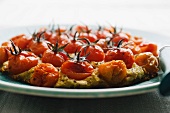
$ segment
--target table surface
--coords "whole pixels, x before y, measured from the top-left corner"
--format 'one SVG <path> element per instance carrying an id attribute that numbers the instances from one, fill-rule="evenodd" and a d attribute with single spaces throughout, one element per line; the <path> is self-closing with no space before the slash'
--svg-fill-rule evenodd
<path id="1" fill-rule="evenodd" d="M 118 1 L 110 0 L 46 0 L 0 0 L 0 29 L 22 26 L 41 25 L 47 25 L 52 22 L 54 22 L 57 24 L 67 24 L 84 23 L 88 25 L 106 24 L 110 23 L 110 24 L 133 29 L 143 30 L 165 35 L 170 36 L 170 0 L 143 0 L 139 1 L 133 0 L 116 0 Z M 170 97 L 163 97 L 156 91 L 144 94 L 129 96 L 112 98 L 92 99 L 75 99 L 55 98 L 43 97 L 27 95 L 12 93 L 0 90 L 0 113 L 65 113 L 104 113 L 102 112 L 111 113 L 128 113 L 126 112 L 135 113 L 170 113 Z"/>

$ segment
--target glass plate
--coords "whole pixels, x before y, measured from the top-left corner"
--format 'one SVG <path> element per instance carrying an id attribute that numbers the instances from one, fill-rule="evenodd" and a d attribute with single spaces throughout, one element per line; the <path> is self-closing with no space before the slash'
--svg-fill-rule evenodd
<path id="1" fill-rule="evenodd" d="M 0 89 L 6 91 L 17 93 L 32 95 L 40 96 L 53 97 L 72 98 L 98 98 L 115 97 L 126 96 L 140 94 L 150 92 L 157 90 L 160 83 L 160 78 L 158 77 L 152 79 L 148 81 L 137 84 L 132 86 L 119 88 L 115 88 L 95 89 L 69 89 L 55 88 L 51 88 L 39 87 L 33 86 L 16 81 L 15 81 L 11 79 L 7 76 L 1 73 L 0 74 Z M 164 45 L 170 44 L 170 39 L 166 36 L 165 36 L 158 34 L 148 32 L 139 30 L 130 29 L 126 28 L 128 29 L 123 29 L 123 30 L 128 32 L 132 34 L 132 35 L 141 36 L 145 39 L 149 41 L 151 41 L 157 43 L 159 47 L 163 46 Z M 17 35 L 22 33 L 29 34 L 29 32 L 33 33 L 35 30 L 41 27 L 45 27 L 43 26 L 28 26 L 26 27 L 16 27 L 0 30 L 0 43 L 6 41 L 13 36 Z"/>

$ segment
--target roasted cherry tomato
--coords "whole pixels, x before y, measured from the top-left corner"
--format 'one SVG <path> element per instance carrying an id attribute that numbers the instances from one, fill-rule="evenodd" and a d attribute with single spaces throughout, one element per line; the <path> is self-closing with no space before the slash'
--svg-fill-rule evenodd
<path id="1" fill-rule="evenodd" d="M 6 48 L 2 46 L 1 48 L 0 46 L 0 65 L 1 67 L 3 63 L 8 60 L 8 53 Z"/>
<path id="2" fill-rule="evenodd" d="M 59 34 L 53 33 L 53 34 L 48 40 L 50 43 L 55 44 L 56 44 L 57 41 L 60 47 L 61 46 L 62 46 L 70 42 L 70 41 L 67 35 L 65 34 Z"/>
<path id="3" fill-rule="evenodd" d="M 68 53 L 72 53 L 79 52 L 82 47 L 84 43 L 83 41 L 77 39 L 79 38 L 75 35 L 77 35 L 77 32 L 76 32 L 73 37 L 73 39 L 70 38 L 70 43 L 68 43 L 68 45 L 63 49 Z"/>
<path id="4" fill-rule="evenodd" d="M 115 44 L 116 45 L 119 41 L 123 39 L 126 43 L 127 42 L 129 41 L 129 37 L 124 33 L 120 32 L 121 33 L 113 34 L 112 38 L 114 38 L 112 40 Z"/>
<path id="5" fill-rule="evenodd" d="M 61 72 L 66 75 L 69 76 L 67 77 L 73 79 L 78 80 L 82 80 L 90 76 L 91 76 L 92 73 L 94 69 L 93 68 L 87 61 L 80 62 L 69 60 L 65 62 L 64 62 L 61 67 Z"/>
<path id="6" fill-rule="evenodd" d="M 140 45 L 143 41 L 143 38 L 142 37 L 138 37 L 136 36 L 132 38 L 132 40 L 136 45 Z"/>
<path id="7" fill-rule="evenodd" d="M 95 45 L 91 44 L 86 38 L 86 40 L 88 44 L 88 45 L 82 48 L 81 50 L 81 54 L 79 55 L 83 56 L 87 55 L 86 59 L 87 57 L 87 60 L 92 61 L 94 61 L 99 62 L 104 60 L 105 56 L 105 54 L 103 50 L 100 46 L 93 44 Z"/>
<path id="8" fill-rule="evenodd" d="M 61 47 L 60 46 L 59 48 L 57 43 L 56 46 L 51 45 L 53 44 L 47 44 L 52 47 L 49 48 L 51 49 L 46 50 L 42 56 L 42 62 L 46 63 L 50 63 L 54 65 L 56 67 L 60 67 L 67 59 L 68 61 L 68 58 L 66 54 L 65 54 L 63 50 L 65 46 L 68 46 L 66 45 Z"/>
<path id="9" fill-rule="evenodd" d="M 10 39 L 14 42 L 15 45 L 19 47 L 23 50 L 26 49 L 27 46 L 31 39 L 29 38 L 24 34 L 19 34 L 21 35 L 18 35 Z"/>
<path id="10" fill-rule="evenodd" d="M 30 84 L 38 86 L 49 87 L 54 87 L 54 86 L 56 83 L 59 77 L 59 73 L 57 69 L 51 64 L 47 63 L 40 63 L 42 64 L 37 64 L 39 65 L 35 66 L 34 71 L 30 79 Z"/>
<path id="11" fill-rule="evenodd" d="M 157 48 L 158 48 L 156 44 L 152 43 L 143 43 L 139 45 L 139 46 L 141 50 L 141 52 L 149 52 L 153 53 L 154 56 L 158 56 L 158 53 Z"/>
<path id="12" fill-rule="evenodd" d="M 79 34 L 79 38 L 85 38 L 89 40 L 91 42 L 95 42 L 97 40 L 97 36 L 93 33 L 91 33 L 92 30 L 87 27 L 89 26 L 80 26 L 80 25 L 76 27 L 76 30 Z"/>
<path id="13" fill-rule="evenodd" d="M 119 32 L 118 32 L 116 27 L 111 26 L 109 29 L 105 29 L 108 31 L 112 34 L 111 38 L 110 38 L 113 42 L 116 47 L 119 41 L 124 40 L 124 42 L 128 42 L 130 38 L 129 35 L 125 34 L 127 33 L 122 32 L 122 30 L 121 28 Z"/>
<path id="14" fill-rule="evenodd" d="M 85 38 L 89 40 L 91 42 L 95 42 L 97 39 L 96 35 L 91 33 L 80 33 L 79 39 L 80 38 Z"/>
<path id="15" fill-rule="evenodd" d="M 138 46 L 140 45 L 138 45 L 132 41 L 129 41 L 122 44 L 124 45 L 123 48 L 130 49 L 133 53 L 134 55 L 137 54 L 141 53 L 141 48 Z"/>
<path id="16" fill-rule="evenodd" d="M 106 62 L 114 60 L 123 60 L 125 63 L 127 67 L 127 68 L 131 68 L 134 62 L 134 56 L 131 50 L 130 49 L 120 48 L 116 48 L 118 47 L 114 48 L 110 50 L 107 51 L 105 55 L 105 60 Z"/>
<path id="17" fill-rule="evenodd" d="M 86 33 L 90 31 L 88 27 L 89 26 L 84 25 L 86 26 L 81 25 L 77 25 L 75 29 L 78 33 Z"/>
<path id="18" fill-rule="evenodd" d="M 21 51 L 20 47 L 17 51 L 17 49 L 13 42 L 12 41 L 13 49 L 9 49 L 11 50 L 12 57 L 11 55 L 8 59 L 8 62 L 9 60 L 8 67 L 10 75 L 14 75 L 27 71 L 31 68 L 37 65 L 38 63 L 38 58 L 34 53 L 26 51 Z M 14 49 L 14 53 L 13 51 Z"/>
<path id="19" fill-rule="evenodd" d="M 48 49 L 47 43 L 50 43 L 48 41 L 44 40 L 41 36 L 42 36 L 44 32 L 40 32 L 42 33 L 38 35 L 40 36 L 38 36 L 33 37 L 33 38 L 28 45 L 27 48 L 32 52 L 38 56 L 41 56 L 44 52 L 45 51 Z"/>
<path id="20" fill-rule="evenodd" d="M 141 53 L 137 55 L 136 55 L 135 59 L 135 63 L 136 63 L 140 66 L 141 66 L 146 70 L 145 73 L 148 74 L 152 74 L 157 73 L 159 65 L 157 57 L 155 56 L 150 52 L 143 52 L 145 53 Z"/>
<path id="21" fill-rule="evenodd" d="M 10 50 L 10 49 L 12 46 L 10 41 L 6 41 L 8 42 L 4 42 L 0 45 L 6 47 Z"/>
<path id="22" fill-rule="evenodd" d="M 51 39 L 50 38 L 53 34 L 53 32 L 49 30 L 43 29 L 45 30 L 43 30 L 39 33 L 44 32 L 44 33 L 43 36 L 44 34 L 44 39 L 47 40 Z"/>
<path id="23" fill-rule="evenodd" d="M 99 66 L 99 76 L 103 78 L 105 80 L 111 85 L 115 85 L 122 82 L 123 79 L 127 76 L 126 71 L 127 73 L 126 68 L 127 70 L 125 63 L 121 60 L 114 60 L 107 62 L 100 65 Z"/>
<path id="24" fill-rule="evenodd" d="M 101 47 L 104 51 L 105 53 L 105 49 L 106 49 L 108 45 L 106 41 L 106 39 L 99 39 L 96 44 L 97 45 Z"/>
<path id="25" fill-rule="evenodd" d="M 98 29 L 95 33 L 95 35 L 96 35 L 98 40 L 101 39 L 106 39 L 108 32 L 105 32 L 105 31 L 100 25 Z"/>

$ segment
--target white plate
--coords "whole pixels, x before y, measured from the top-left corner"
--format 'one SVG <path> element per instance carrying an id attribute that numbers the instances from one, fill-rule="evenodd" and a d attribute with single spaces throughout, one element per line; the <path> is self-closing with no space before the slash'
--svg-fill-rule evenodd
<path id="1" fill-rule="evenodd" d="M 127 87 L 117 88 L 94 89 L 72 89 L 52 88 L 48 88 L 32 86 L 16 81 L 13 80 L 6 76 L 1 73 L 0 74 L 0 89 L 3 90 L 11 92 L 24 94 L 42 96 L 53 97 L 72 98 L 99 98 L 124 96 L 140 94 L 149 92 L 157 90 L 160 83 L 159 77 L 157 77 L 148 81 L 135 85 Z M 141 36 L 147 40 L 157 43 L 159 47 L 165 45 L 170 44 L 170 39 L 166 36 L 161 35 L 153 33 L 142 31 L 130 29 L 124 29 L 124 31 L 127 31 L 131 33 L 132 35 Z M 6 41 L 13 36 L 23 33 L 29 34 L 28 33 L 28 29 L 31 33 L 42 26 L 29 26 L 27 27 L 21 27 L 11 28 L 0 30 L 0 43 Z"/>

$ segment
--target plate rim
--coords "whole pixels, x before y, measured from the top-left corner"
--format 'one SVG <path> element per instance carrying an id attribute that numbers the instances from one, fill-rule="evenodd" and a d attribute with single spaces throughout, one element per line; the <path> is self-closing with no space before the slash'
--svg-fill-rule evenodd
<path id="1" fill-rule="evenodd" d="M 101 98 L 116 97 L 127 96 L 141 94 L 150 92 L 155 91 L 156 91 L 160 83 L 161 82 L 157 82 L 149 84 L 137 86 L 132 86 L 117 88 L 111 88 L 93 89 L 74 89 L 56 88 L 39 87 L 37 86 L 25 85 L 12 83 L 0 80 L 0 89 L 6 91 L 12 92 L 15 93 L 31 95 L 37 96 L 54 97 L 71 98 Z"/>

